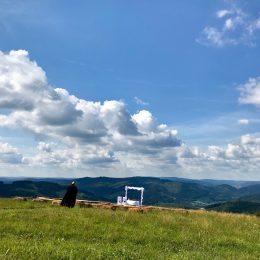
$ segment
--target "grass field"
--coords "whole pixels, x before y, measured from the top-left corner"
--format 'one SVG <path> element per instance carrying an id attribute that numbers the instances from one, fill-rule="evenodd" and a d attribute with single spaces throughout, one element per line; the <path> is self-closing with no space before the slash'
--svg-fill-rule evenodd
<path id="1" fill-rule="evenodd" d="M 200 211 L 160 211 L 155 210 L 144 214 L 122 210 L 112 211 L 107 209 L 93 208 L 81 208 L 77 207 L 70 209 L 43 203 L 29 202 L 18 202 L 11 199 L 0 199 L 0 259 L 260 259 L 260 218 L 255 216 L 228 214 Z"/>

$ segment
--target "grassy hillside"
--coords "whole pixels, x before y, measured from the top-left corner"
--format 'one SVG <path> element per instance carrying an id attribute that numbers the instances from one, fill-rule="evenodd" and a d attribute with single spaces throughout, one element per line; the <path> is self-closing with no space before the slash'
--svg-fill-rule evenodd
<path id="1" fill-rule="evenodd" d="M 0 199 L 0 259 L 259 259 L 260 251 L 260 218 L 253 216 L 216 213 L 212 212 L 179 210 L 173 211 L 154 211 L 143 214 L 121 210 L 114 211 L 97 208 L 77 208 L 70 209 L 43 203 L 29 202 L 17 202 L 11 199 Z"/>

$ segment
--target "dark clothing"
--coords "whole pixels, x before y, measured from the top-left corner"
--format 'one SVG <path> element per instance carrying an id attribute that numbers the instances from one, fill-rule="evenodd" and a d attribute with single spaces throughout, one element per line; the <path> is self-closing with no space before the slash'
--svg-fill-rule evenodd
<path id="1" fill-rule="evenodd" d="M 66 206 L 70 208 L 74 207 L 76 202 L 76 198 L 78 191 L 77 187 L 75 186 L 77 185 L 70 184 L 68 188 L 66 193 L 63 199 L 62 198 L 61 206 Z"/>

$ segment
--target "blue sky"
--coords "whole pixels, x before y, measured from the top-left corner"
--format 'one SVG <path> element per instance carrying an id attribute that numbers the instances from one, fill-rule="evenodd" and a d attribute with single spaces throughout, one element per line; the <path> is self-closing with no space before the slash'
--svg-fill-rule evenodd
<path id="1" fill-rule="evenodd" d="M 0 1 L 0 49 L 2 53 L 3 66 L 15 70 L 8 62 L 11 50 L 27 50 L 21 55 L 16 53 L 16 62 L 20 63 L 20 59 L 27 59 L 24 65 L 33 66 L 31 62 L 36 61 L 38 70 L 44 71 L 46 79 L 46 88 L 62 88 L 79 99 L 91 102 L 100 102 L 101 120 L 109 133 L 101 137 L 107 141 L 94 143 L 93 139 L 74 140 L 75 134 L 67 131 L 61 133 L 56 127 L 58 123 L 45 118 L 46 128 L 39 130 L 42 121 L 29 122 L 22 124 L 17 118 L 15 112 L 23 113 L 24 108 L 12 105 L 24 99 L 27 85 L 22 85 L 24 81 L 17 81 L 21 88 L 18 92 L 13 87 L 12 103 L 6 93 L 2 97 L 2 103 L 0 113 L 5 116 L 0 123 L 0 141 L 2 145 L 2 162 L 0 168 L 3 175 L 73 175 L 77 176 L 90 175 L 128 176 L 133 175 L 176 176 L 195 178 L 260 179 L 257 169 L 260 158 L 259 136 L 259 103 L 257 98 L 260 90 L 260 48 L 260 4 L 258 0 L 178 1 L 78 1 L 72 5 L 69 1 L 31 1 Z M 129 132 L 115 132 L 115 126 L 107 125 L 103 110 L 103 101 L 117 101 L 111 109 L 111 102 L 108 109 L 122 113 L 116 129 L 121 129 L 123 122 L 132 130 L 130 138 Z M 80 114 L 75 121 L 64 120 L 66 127 L 73 128 L 82 119 Z M 35 109 L 34 114 L 40 115 L 35 101 L 42 95 L 34 90 L 32 96 L 36 95 L 32 104 Z M 12 77 L 8 74 L 10 78 L 0 88 L 5 89 L 16 80 L 17 75 Z M 137 148 L 132 152 L 128 145 L 117 140 L 126 140 Z M 69 163 L 69 151 L 76 155 L 78 150 L 77 158 Z M 21 77 L 26 77 L 26 68 L 20 68 Z M 14 163 L 5 157 L 11 153 L 15 158 Z M 56 103 L 51 105 L 55 114 L 59 109 Z M 83 111 L 75 105 L 75 101 L 71 101 L 79 114 Z M 82 157 L 87 151 L 92 151 L 87 159 Z M 152 124 L 144 129 L 143 124 L 148 121 Z M 133 130 L 137 136 L 142 135 L 145 141 L 139 137 L 133 138 Z M 93 132 L 94 126 L 99 127 L 97 122 L 89 128 Z M 34 87 L 38 79 L 34 78 L 31 83 Z M 97 156 L 99 159 L 95 164 L 91 160 Z M 160 124 L 165 124 L 167 128 L 160 128 Z M 246 137 L 251 138 L 249 143 L 245 142 Z M 139 112 L 148 110 L 150 114 Z M 3 77 L 6 70 L 1 70 Z M 66 109 L 72 105 L 65 104 Z M 19 115 L 26 118 L 25 113 Z M 99 157 L 102 153 L 104 161 Z M 179 134 L 174 134 L 176 128 Z M 161 141 L 163 135 L 166 139 Z"/>

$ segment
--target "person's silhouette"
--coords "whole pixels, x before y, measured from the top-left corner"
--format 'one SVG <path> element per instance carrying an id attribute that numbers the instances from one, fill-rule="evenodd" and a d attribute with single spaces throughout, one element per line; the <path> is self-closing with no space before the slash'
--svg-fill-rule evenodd
<path id="1" fill-rule="evenodd" d="M 78 191 L 78 189 L 75 182 L 73 181 L 68 187 L 67 192 L 65 194 L 63 200 L 62 198 L 61 206 L 66 206 L 70 208 L 74 207 L 76 202 L 76 198 Z"/>

